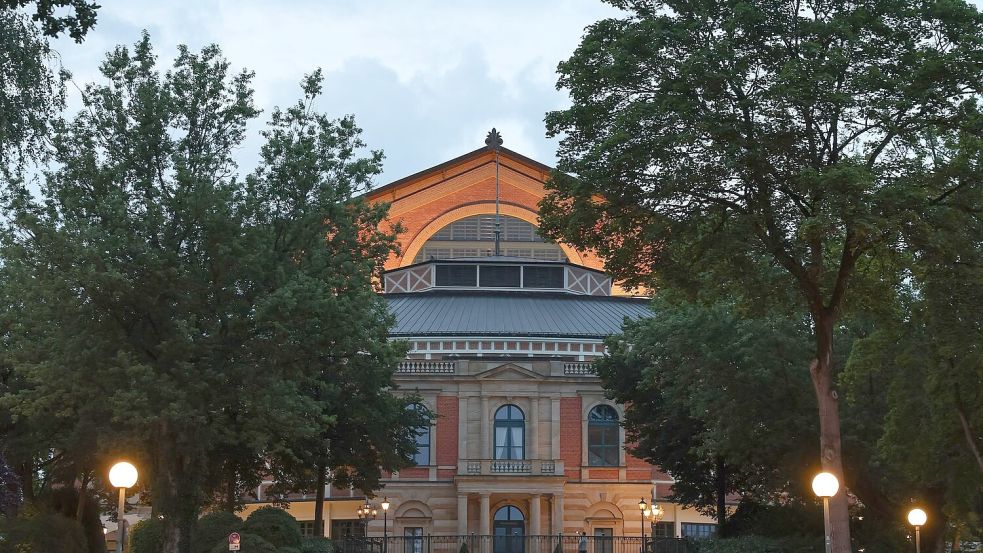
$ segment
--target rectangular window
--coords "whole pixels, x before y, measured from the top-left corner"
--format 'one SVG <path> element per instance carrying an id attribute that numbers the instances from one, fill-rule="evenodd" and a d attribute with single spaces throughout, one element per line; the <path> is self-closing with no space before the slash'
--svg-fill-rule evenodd
<path id="1" fill-rule="evenodd" d="M 300 526 L 301 534 L 306 537 L 310 537 L 314 536 L 314 521 L 298 521 Z"/>
<path id="2" fill-rule="evenodd" d="M 521 267 L 517 266 L 482 265 L 480 269 L 480 287 L 520 287 L 520 273 Z"/>
<path id="3" fill-rule="evenodd" d="M 435 286 L 464 287 L 474 287 L 477 283 L 477 266 L 473 265 L 462 265 L 449 264 L 445 265 L 436 265 Z"/>
<path id="4" fill-rule="evenodd" d="M 682 523 L 681 526 L 682 537 L 694 539 L 698 540 L 703 539 L 708 539 L 714 537 L 716 533 L 716 524 L 698 523 Z"/>
<path id="5" fill-rule="evenodd" d="M 564 288 L 564 267 L 550 267 L 524 266 L 523 285 L 524 288 Z"/>
<path id="6" fill-rule="evenodd" d="M 406 527 L 404 530 L 404 553 L 422 553 L 423 549 L 423 527 Z"/>
<path id="7" fill-rule="evenodd" d="M 670 521 L 666 522 L 659 522 L 654 524 L 652 528 L 652 535 L 658 538 L 675 538 L 675 523 Z"/>
<path id="8" fill-rule="evenodd" d="M 613 553 L 613 528 L 595 528 L 594 535 L 594 553 Z M 585 535 L 582 540 L 586 541 Z"/>
<path id="9" fill-rule="evenodd" d="M 354 519 L 332 519 L 330 533 L 332 539 L 343 539 L 347 537 L 360 537 L 364 536 L 364 525 L 360 520 Z"/>

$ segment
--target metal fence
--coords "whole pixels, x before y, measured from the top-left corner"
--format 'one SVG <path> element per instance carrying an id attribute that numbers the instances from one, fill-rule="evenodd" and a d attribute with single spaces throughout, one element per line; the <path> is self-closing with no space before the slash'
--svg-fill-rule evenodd
<path id="1" fill-rule="evenodd" d="M 698 549 L 691 540 L 676 538 L 651 538 L 629 537 L 612 537 L 565 535 L 472 535 L 459 536 L 429 536 L 351 537 L 333 539 L 336 553 L 695 553 Z"/>

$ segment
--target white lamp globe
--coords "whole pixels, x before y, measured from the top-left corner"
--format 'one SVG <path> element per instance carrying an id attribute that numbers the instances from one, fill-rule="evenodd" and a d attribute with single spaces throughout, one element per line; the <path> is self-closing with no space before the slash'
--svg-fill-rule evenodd
<path id="1" fill-rule="evenodd" d="M 129 488 L 136 484 L 138 475 L 136 467 L 130 463 L 125 461 L 114 464 L 109 473 L 109 480 L 114 487 L 121 488 Z"/>
<path id="2" fill-rule="evenodd" d="M 909 523 L 913 526 L 919 527 L 924 525 L 927 521 L 927 516 L 926 512 L 919 508 L 915 508 L 908 513 L 907 518 Z"/>
<path id="3" fill-rule="evenodd" d="M 822 472 L 816 475 L 812 483 L 812 487 L 815 494 L 819 497 L 823 497 L 827 498 L 832 497 L 837 493 L 839 487 L 839 483 L 835 475 L 827 472 Z"/>

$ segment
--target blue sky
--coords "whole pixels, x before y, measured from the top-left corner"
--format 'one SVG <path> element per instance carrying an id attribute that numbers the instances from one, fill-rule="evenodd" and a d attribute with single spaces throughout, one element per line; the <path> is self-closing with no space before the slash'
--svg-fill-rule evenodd
<path id="1" fill-rule="evenodd" d="M 326 74 L 325 90 L 317 108 L 333 116 L 354 114 L 369 147 L 386 152 L 385 171 L 375 182 L 379 186 L 482 146 L 486 132 L 494 125 L 502 132 L 506 147 L 548 164 L 555 162 L 556 141 L 545 138 L 544 113 L 569 105 L 565 92 L 555 90 L 557 63 L 568 57 L 577 46 L 586 26 L 597 20 L 618 15 L 617 10 L 599 0 L 443 0 L 102 0 L 98 24 L 81 46 L 63 38 L 54 45 L 79 84 L 93 80 L 104 54 L 117 44 L 133 44 L 143 28 L 149 30 L 163 66 L 171 63 L 179 43 L 195 49 L 217 42 L 235 68 L 255 70 L 256 102 L 268 114 L 271 106 L 292 104 L 298 97 L 300 77 L 320 66 Z M 243 173 L 251 170 L 255 163 L 264 115 L 237 156 Z"/>
<path id="2" fill-rule="evenodd" d="M 318 108 L 333 116 L 354 114 L 370 147 L 386 152 L 385 171 L 375 182 L 379 186 L 482 146 L 486 132 L 494 125 L 502 132 L 506 147 L 552 165 L 556 143 L 545 138 L 544 113 L 568 105 L 566 94 L 556 90 L 555 65 L 573 52 L 588 24 L 619 12 L 598 0 L 526 1 L 346 0 L 180 0 L 174 1 L 102 0 L 97 25 L 81 46 L 63 38 L 54 45 L 79 84 L 98 78 L 97 68 L 105 53 L 117 44 L 133 44 L 143 28 L 150 32 L 162 65 L 171 63 L 179 43 L 197 49 L 212 42 L 220 45 L 233 67 L 254 70 L 257 104 L 268 114 L 272 106 L 292 104 L 298 98 L 300 77 L 319 66 L 325 71 L 325 87 Z M 260 144 L 258 123 L 237 158 L 244 173 L 253 167 Z"/>

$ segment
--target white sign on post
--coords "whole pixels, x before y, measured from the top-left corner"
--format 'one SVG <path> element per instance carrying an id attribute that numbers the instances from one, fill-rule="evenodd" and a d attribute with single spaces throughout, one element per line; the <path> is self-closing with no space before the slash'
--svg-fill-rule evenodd
<path id="1" fill-rule="evenodd" d="M 229 551 L 240 551 L 240 538 L 241 540 L 239 533 L 234 532 L 229 535 Z"/>

